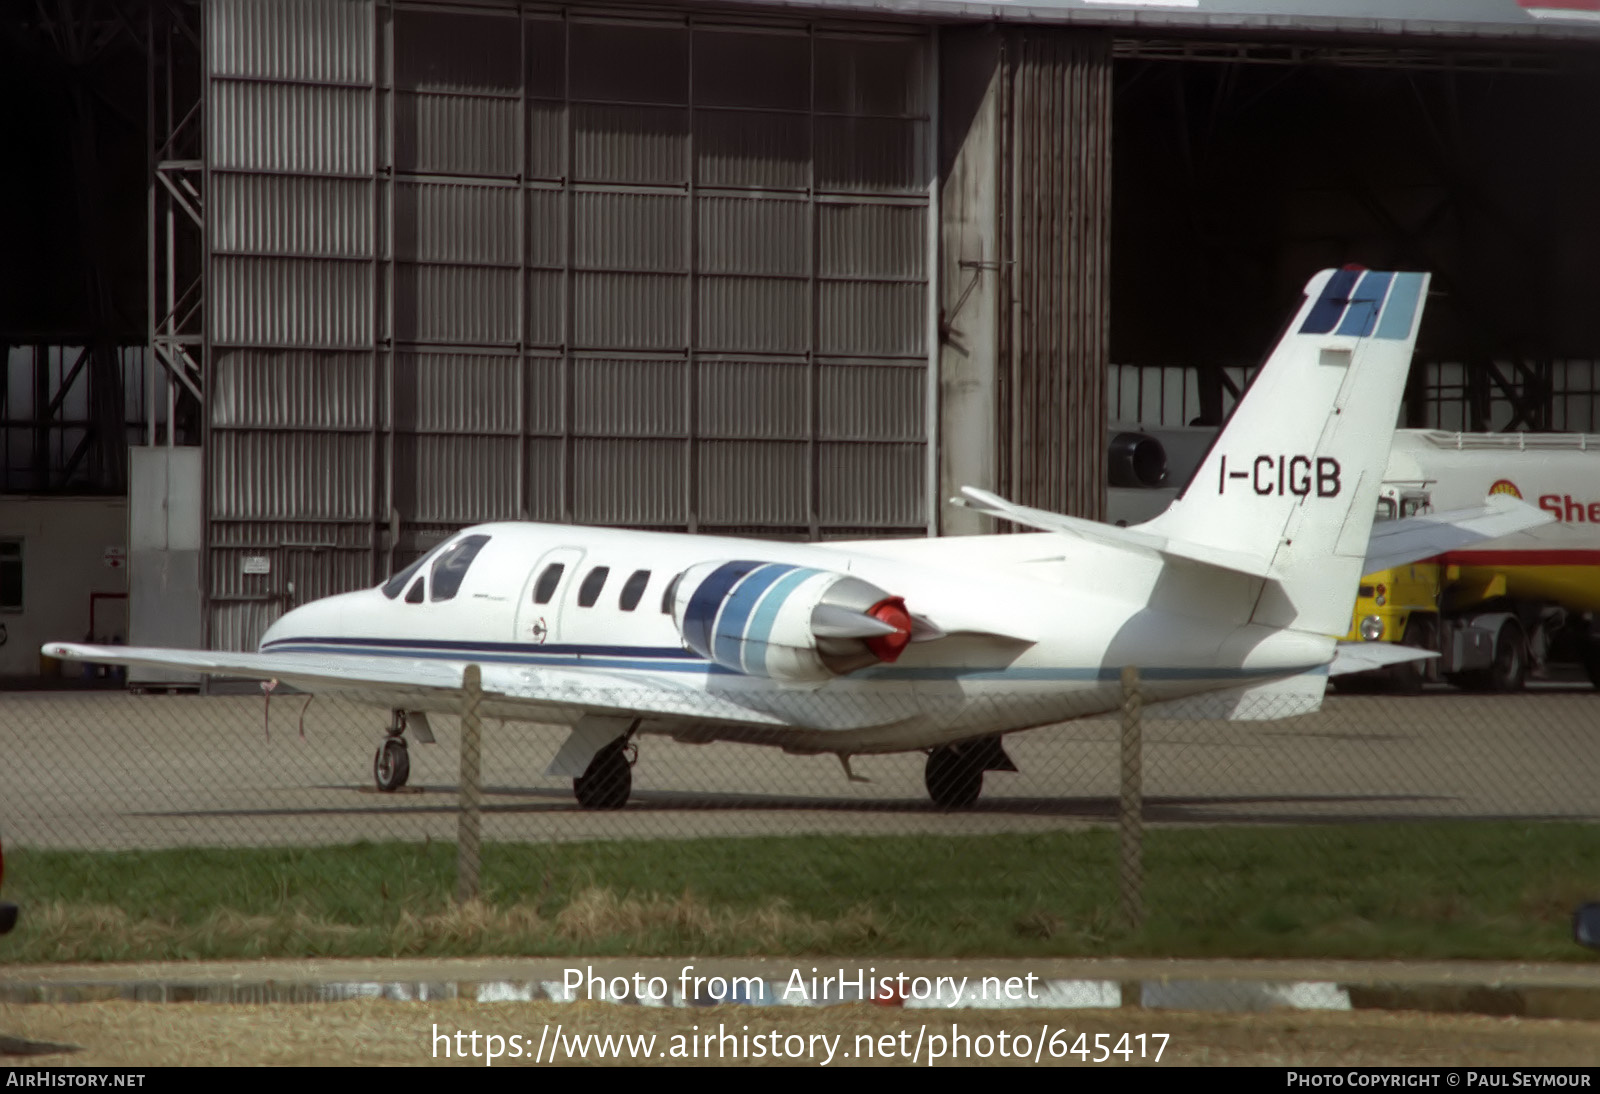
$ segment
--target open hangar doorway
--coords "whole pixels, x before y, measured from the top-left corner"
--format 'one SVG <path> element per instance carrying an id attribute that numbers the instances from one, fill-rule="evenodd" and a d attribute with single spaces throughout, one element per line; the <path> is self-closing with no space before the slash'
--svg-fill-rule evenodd
<path id="1" fill-rule="evenodd" d="M 1600 55 L 1594 49 L 1456 44 L 1441 39 L 1374 42 L 1181 40 L 1119 40 L 1115 50 L 1110 418 L 1164 425 L 1214 424 L 1226 413 L 1250 369 L 1261 360 L 1308 278 L 1319 269 L 1343 264 L 1430 271 L 1434 281 L 1400 424 L 1458 430 L 1600 431 L 1600 77 Z"/>

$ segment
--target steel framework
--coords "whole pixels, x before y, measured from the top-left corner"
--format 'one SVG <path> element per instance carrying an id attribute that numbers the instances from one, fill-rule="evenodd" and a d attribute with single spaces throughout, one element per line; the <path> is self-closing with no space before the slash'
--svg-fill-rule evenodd
<path id="1" fill-rule="evenodd" d="M 149 350 L 165 378 L 166 429 L 158 430 L 157 414 L 149 413 L 145 444 L 197 442 L 194 425 L 204 400 L 208 354 L 205 329 L 205 237 L 204 82 L 200 75 L 202 7 L 183 0 L 155 0 L 146 12 L 146 130 L 149 135 L 149 178 L 147 198 L 147 310 Z M 153 409 L 157 404 L 157 369 L 146 370 L 146 403 Z"/>

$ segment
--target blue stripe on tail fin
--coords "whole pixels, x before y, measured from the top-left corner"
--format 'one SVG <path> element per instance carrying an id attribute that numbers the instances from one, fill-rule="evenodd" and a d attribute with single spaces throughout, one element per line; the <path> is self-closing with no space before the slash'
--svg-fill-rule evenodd
<path id="1" fill-rule="evenodd" d="M 1417 273 L 1399 273 L 1394 276 L 1394 281 L 1375 334 L 1380 339 L 1403 340 L 1409 337 L 1417 313 L 1420 296 L 1426 279 L 1425 275 Z"/>
<path id="2" fill-rule="evenodd" d="M 1343 315 L 1354 287 L 1362 271 L 1348 268 L 1335 271 L 1328 280 L 1300 329 L 1300 334 L 1325 334 L 1333 331 Z"/>
<path id="3" fill-rule="evenodd" d="M 1370 271 L 1365 274 L 1351 296 L 1343 320 L 1334 333 L 1345 336 L 1366 337 L 1371 334 L 1378 318 L 1379 312 L 1394 275 L 1388 272 Z"/>

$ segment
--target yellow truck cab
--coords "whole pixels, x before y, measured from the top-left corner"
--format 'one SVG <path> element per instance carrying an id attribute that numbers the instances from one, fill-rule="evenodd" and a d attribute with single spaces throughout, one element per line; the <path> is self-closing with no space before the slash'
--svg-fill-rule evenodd
<path id="1" fill-rule="evenodd" d="M 1359 588 L 1350 630 L 1342 640 L 1350 642 L 1393 642 L 1423 648 L 1436 649 L 1442 566 L 1436 561 L 1425 561 L 1394 569 L 1379 571 L 1364 577 Z M 1378 498 L 1376 520 L 1380 522 L 1424 514 L 1432 511 L 1427 482 L 1385 483 Z M 1413 661 L 1366 675 L 1382 678 L 1392 690 L 1418 691 L 1424 681 L 1438 678 L 1434 663 Z"/>

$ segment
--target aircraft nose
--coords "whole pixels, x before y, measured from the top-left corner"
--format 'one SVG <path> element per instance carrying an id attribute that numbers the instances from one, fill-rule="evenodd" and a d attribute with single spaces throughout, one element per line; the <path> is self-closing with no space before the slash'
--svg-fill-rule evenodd
<path id="1" fill-rule="evenodd" d="M 299 607 L 284 613 L 267 628 L 260 639 L 259 648 L 262 653 L 268 651 L 272 644 L 285 638 L 301 633 L 305 607 Z"/>
<path id="2" fill-rule="evenodd" d="M 288 639 L 298 639 L 333 636 L 341 633 L 346 604 L 350 598 L 364 596 L 360 592 L 329 597 L 302 605 L 286 612 L 267 628 L 260 641 L 260 651 L 267 652 L 273 643 Z"/>

